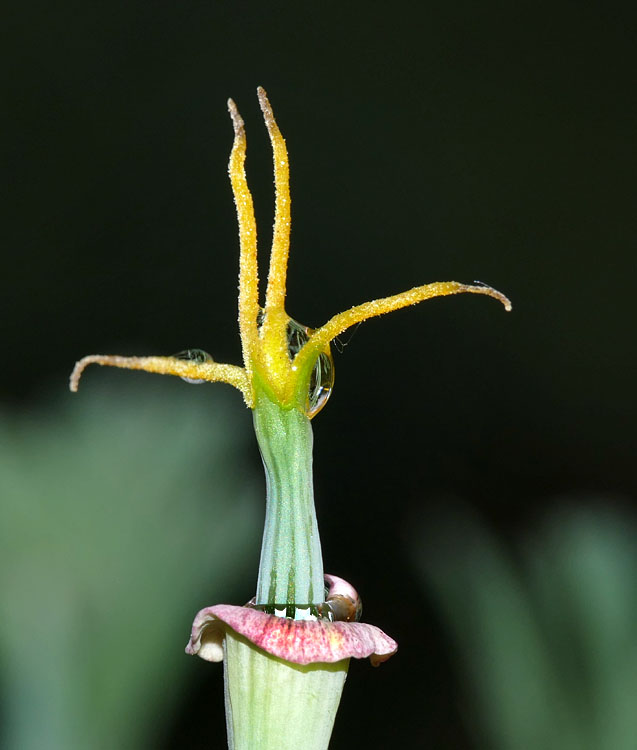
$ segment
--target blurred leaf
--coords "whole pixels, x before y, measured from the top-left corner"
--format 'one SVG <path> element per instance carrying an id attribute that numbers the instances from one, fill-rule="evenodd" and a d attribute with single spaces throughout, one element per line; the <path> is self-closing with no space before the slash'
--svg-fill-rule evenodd
<path id="1" fill-rule="evenodd" d="M 60 404 L 0 417 L 0 586 L 3 611 L 0 628 L 5 747 L 13 749 L 135 748 L 153 745 L 153 738 L 161 733 L 193 663 L 182 653 L 196 609 L 226 597 L 245 568 L 246 555 L 258 556 L 257 528 L 260 511 L 255 501 L 255 484 L 244 462 L 244 446 L 250 417 L 243 409 L 231 411 L 224 398 L 206 387 L 190 388 L 179 382 L 144 383 L 141 388 L 100 387 L 95 374 L 77 396 L 69 396 Z M 251 595 L 255 580 L 243 580 L 245 599 Z"/>
<path id="2" fill-rule="evenodd" d="M 637 594 L 634 583 L 637 578 L 636 520 L 617 511 L 591 510 L 588 506 L 561 510 L 552 516 L 541 531 L 522 546 L 516 560 L 466 511 L 458 512 L 429 525 L 418 541 L 417 559 L 425 581 L 434 594 L 453 639 L 458 667 L 466 682 L 466 696 L 471 705 L 468 714 L 484 739 L 483 746 L 503 750 L 632 750 L 637 736 Z"/>

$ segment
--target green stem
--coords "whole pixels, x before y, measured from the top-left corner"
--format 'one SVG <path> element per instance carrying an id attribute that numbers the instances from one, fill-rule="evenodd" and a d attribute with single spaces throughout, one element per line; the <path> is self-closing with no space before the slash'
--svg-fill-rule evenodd
<path id="1" fill-rule="evenodd" d="M 313 436 L 310 419 L 297 408 L 284 408 L 259 388 L 253 413 L 255 431 L 266 473 L 267 491 L 266 516 L 257 587 L 256 604 L 287 611 L 288 616 L 294 616 L 296 610 L 315 606 L 324 602 L 323 563 L 313 494 L 312 455 Z"/>

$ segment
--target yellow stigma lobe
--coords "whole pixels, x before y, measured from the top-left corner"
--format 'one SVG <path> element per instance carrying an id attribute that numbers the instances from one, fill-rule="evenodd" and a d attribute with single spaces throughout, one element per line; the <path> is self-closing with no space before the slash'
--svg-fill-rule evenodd
<path id="1" fill-rule="evenodd" d="M 244 123 L 233 100 L 229 98 L 228 107 L 234 130 L 234 141 L 230 157 L 228 170 L 236 207 L 239 229 L 240 251 L 239 294 L 239 325 L 244 364 L 250 378 L 252 371 L 252 365 L 258 341 L 257 319 L 259 311 L 257 248 L 257 234 L 252 197 L 248 187 L 245 173 L 246 141 Z"/>
<path id="2" fill-rule="evenodd" d="M 285 310 L 286 282 L 291 228 L 288 155 L 284 139 L 276 123 L 272 109 L 264 89 L 259 86 L 257 93 L 273 151 L 275 191 L 275 214 L 272 246 L 265 303 L 260 329 L 257 325 L 258 299 L 256 233 L 251 199 L 244 172 L 245 140 L 242 121 L 235 106 L 231 101 L 230 110 L 235 129 L 235 142 L 230 161 L 230 174 L 237 212 L 241 242 L 241 257 L 239 315 L 245 367 L 250 377 L 255 369 L 259 371 L 261 382 L 271 389 L 276 398 L 283 402 L 289 390 L 292 373 L 287 338 L 288 315 Z M 249 203 L 250 211 L 240 210 Z"/>
<path id="3" fill-rule="evenodd" d="M 313 332 L 308 341 L 295 357 L 294 366 L 299 370 L 304 370 L 315 356 L 326 348 L 333 339 L 348 328 L 365 320 L 412 305 L 431 298 L 462 293 L 470 293 L 486 295 L 496 299 L 502 303 L 507 311 L 513 309 L 510 300 L 503 294 L 487 285 L 468 285 L 453 281 L 449 282 L 435 282 L 414 288 L 392 296 L 375 300 L 361 304 L 334 316 L 325 324 Z"/>
<path id="4" fill-rule="evenodd" d="M 197 363 L 173 357 L 158 356 L 140 357 L 127 357 L 116 355 L 88 355 L 77 362 L 70 377 L 69 387 L 72 392 L 77 392 L 80 379 L 85 368 L 90 364 L 94 364 L 161 374 L 176 375 L 183 378 L 213 382 L 225 382 L 241 390 L 248 406 L 252 406 L 252 391 L 250 382 L 244 369 L 237 366 L 213 362 Z"/>

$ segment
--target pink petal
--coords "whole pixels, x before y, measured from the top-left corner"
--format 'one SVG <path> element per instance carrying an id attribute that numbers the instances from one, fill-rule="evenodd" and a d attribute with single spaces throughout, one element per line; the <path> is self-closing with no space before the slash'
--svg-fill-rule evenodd
<path id="1" fill-rule="evenodd" d="M 286 661 L 303 665 L 315 662 L 335 662 L 348 658 L 370 658 L 372 665 L 376 666 L 397 652 L 397 643 L 374 625 L 355 622 L 297 621 L 264 613 L 253 608 L 221 604 L 205 608 L 196 615 L 186 653 L 214 662 L 223 660 L 222 644 L 227 626 L 263 650 Z"/>

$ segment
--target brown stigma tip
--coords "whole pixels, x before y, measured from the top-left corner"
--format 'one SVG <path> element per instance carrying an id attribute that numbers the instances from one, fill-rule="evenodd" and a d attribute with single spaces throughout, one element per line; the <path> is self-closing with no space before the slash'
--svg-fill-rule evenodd
<path id="1" fill-rule="evenodd" d="M 232 122 L 234 130 L 236 135 L 244 135 L 244 122 L 241 116 L 233 99 L 229 97 L 227 104 L 228 110 L 231 117 Z"/>
<path id="2" fill-rule="evenodd" d="M 259 86 L 257 89 L 257 93 L 259 102 L 267 127 L 274 123 L 274 116 L 272 108 L 268 99 L 267 94 L 263 87 Z"/>

